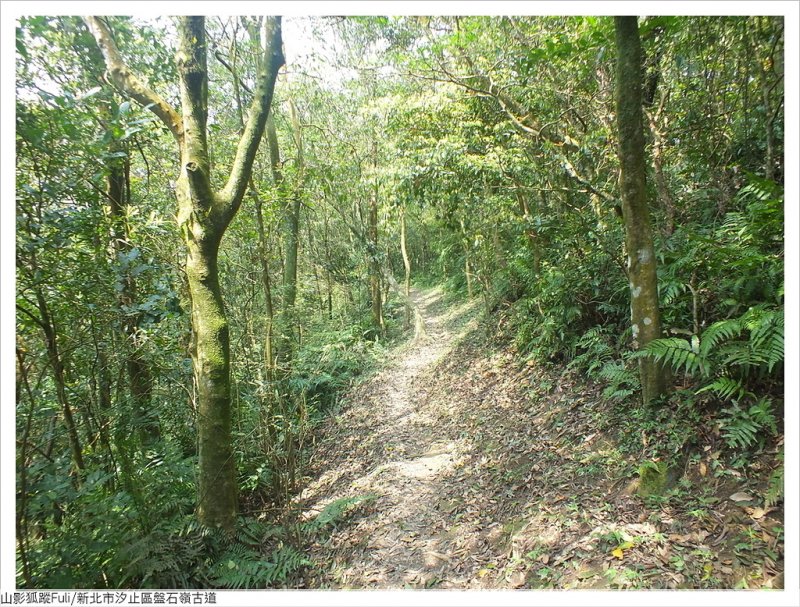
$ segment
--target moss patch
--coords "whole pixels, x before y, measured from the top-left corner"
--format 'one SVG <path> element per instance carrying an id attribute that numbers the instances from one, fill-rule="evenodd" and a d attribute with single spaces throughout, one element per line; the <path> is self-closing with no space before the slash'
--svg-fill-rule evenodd
<path id="1" fill-rule="evenodd" d="M 661 495 L 667 487 L 668 481 L 668 468 L 665 463 L 648 461 L 643 464 L 639 467 L 639 483 L 637 492 L 640 497 L 647 497 L 653 495 Z"/>

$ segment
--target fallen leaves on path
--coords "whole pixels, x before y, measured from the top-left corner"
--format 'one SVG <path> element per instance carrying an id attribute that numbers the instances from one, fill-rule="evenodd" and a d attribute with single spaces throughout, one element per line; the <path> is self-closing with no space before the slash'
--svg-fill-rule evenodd
<path id="1" fill-rule="evenodd" d="M 491 346 L 475 319 L 475 306 L 446 306 L 440 291 L 415 291 L 413 296 L 425 318 L 428 338 L 399 349 L 384 370 L 349 394 L 348 404 L 319 429 L 311 479 L 297 502 L 311 516 L 335 500 L 369 494 L 377 497 L 357 507 L 309 549 L 316 566 L 306 583 L 311 588 L 627 588 L 732 587 L 743 582 L 756 587 L 778 587 L 782 582 L 781 512 L 752 507 L 751 493 L 729 489 L 714 505 L 702 511 L 665 504 L 654 511 L 621 485 L 630 480 L 630 462 L 623 458 L 611 437 L 598 430 L 596 421 L 604 410 L 595 390 L 566 374 L 523 363 L 510 346 Z M 709 451 L 693 470 L 698 479 L 704 479 L 720 454 Z"/>

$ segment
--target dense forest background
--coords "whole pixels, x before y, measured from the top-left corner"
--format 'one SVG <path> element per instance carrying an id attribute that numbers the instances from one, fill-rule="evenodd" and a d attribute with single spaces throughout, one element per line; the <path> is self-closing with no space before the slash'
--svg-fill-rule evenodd
<path id="1" fill-rule="evenodd" d="M 356 498 L 334 501 L 311 520 L 299 518 L 296 499 L 305 486 L 317 428 L 346 405 L 347 390 L 381 366 L 392 347 L 425 333 L 424 313 L 412 289 L 438 286 L 454 300 L 475 300 L 486 357 L 496 347 L 510 347 L 515 365 L 547 370 L 551 387 L 566 377 L 592 389 L 594 430 L 615 435 L 617 461 L 603 464 L 619 479 L 639 478 L 637 500 L 653 509 L 700 490 L 679 480 L 690 467 L 701 484 L 749 483 L 740 496 L 756 522 L 770 512 L 776 525 L 744 534 L 740 548 L 767 573 L 741 580 L 719 577 L 696 556 L 698 587 L 763 586 L 782 566 L 784 370 L 784 180 L 792 169 L 784 163 L 784 23 L 782 17 L 492 17 L 160 18 L 27 16 L 16 25 L 16 582 L 23 587 L 294 587 L 316 565 L 306 550 L 359 504 Z M 692 508 L 700 520 L 719 498 L 705 493 Z"/>

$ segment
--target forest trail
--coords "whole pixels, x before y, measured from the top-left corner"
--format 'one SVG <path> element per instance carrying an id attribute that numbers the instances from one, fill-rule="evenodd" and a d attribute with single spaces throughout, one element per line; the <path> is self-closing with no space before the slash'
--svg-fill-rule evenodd
<path id="1" fill-rule="evenodd" d="M 446 536 L 448 512 L 439 500 L 446 492 L 442 484 L 450 483 L 464 447 L 457 439 L 440 431 L 438 412 L 427 385 L 437 362 L 446 357 L 460 337 L 474 327 L 474 303 L 447 308 L 440 290 L 412 290 L 412 297 L 424 317 L 427 336 L 401 346 L 389 364 L 377 375 L 359 388 L 351 406 L 333 420 L 317 448 L 317 456 L 330 468 L 303 491 L 302 502 L 309 505 L 308 514 L 313 515 L 335 500 L 368 496 L 366 510 L 370 513 L 352 528 L 342 529 L 328 545 L 318 547 L 332 567 L 326 586 L 359 588 L 368 587 L 394 588 L 426 586 L 448 577 L 454 579 L 460 577 L 459 561 L 448 547 L 450 540 Z"/>
<path id="2" fill-rule="evenodd" d="M 694 588 L 712 575 L 729 588 L 756 566 L 762 587 L 781 587 L 780 560 L 754 560 L 761 549 L 782 553 L 781 511 L 758 511 L 730 501 L 727 496 L 744 488 L 738 476 L 725 474 L 710 487 L 701 470 L 716 465 L 713 452 L 686 472 L 694 486 L 707 486 L 711 492 L 706 498 L 689 490 L 653 510 L 630 490 L 637 460 L 624 457 L 612 434 L 599 431 L 596 420 L 609 411 L 595 389 L 569 373 L 524 362 L 511 344 L 493 344 L 477 321 L 477 303 L 448 305 L 441 290 L 414 290 L 413 297 L 425 319 L 428 338 L 398 346 L 382 370 L 349 393 L 346 405 L 317 428 L 308 482 L 297 503 L 307 521 L 326 511 L 334 523 L 316 537 L 307 554 L 316 566 L 307 573 L 304 587 L 340 589 L 479 588 Z M 742 552 L 741 537 L 755 527 L 761 535 L 751 554 Z"/>

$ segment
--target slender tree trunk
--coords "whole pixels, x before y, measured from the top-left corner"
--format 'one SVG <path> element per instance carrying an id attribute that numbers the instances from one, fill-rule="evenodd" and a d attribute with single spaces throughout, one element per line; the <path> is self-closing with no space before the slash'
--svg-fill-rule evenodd
<path id="1" fill-rule="evenodd" d="M 378 202 L 379 186 L 377 178 L 377 166 L 378 148 L 377 141 L 373 141 L 373 166 L 375 182 L 369 199 L 368 220 L 368 245 L 370 258 L 369 262 L 370 272 L 370 289 L 372 320 L 374 327 L 383 334 L 384 328 L 384 321 L 382 311 L 381 275 L 379 252 L 378 219 Z"/>
<path id="2" fill-rule="evenodd" d="M 473 294 L 473 285 L 472 281 L 473 277 L 471 269 L 469 244 L 463 219 L 461 219 L 460 222 L 463 250 L 464 250 L 464 270 L 468 294 L 468 298 L 472 300 Z"/>
<path id="3" fill-rule="evenodd" d="M 664 235 L 669 236 L 674 232 L 675 226 L 675 218 L 676 208 L 674 200 L 670 192 L 663 165 L 664 136 L 658 124 L 658 115 L 650 121 L 651 131 L 653 135 L 652 158 L 656 188 L 659 200 L 665 216 Z"/>
<path id="4" fill-rule="evenodd" d="M 127 316 L 122 328 L 126 339 L 126 365 L 137 428 L 143 444 L 149 444 L 160 438 L 158 414 L 151 406 L 153 380 L 148 363 L 142 349 L 143 345 L 139 325 L 140 315 Z M 107 187 L 111 224 L 112 249 L 117 256 L 129 254 L 132 249 L 126 217 L 130 199 L 130 159 L 126 157 L 112 160 L 108 167 Z M 132 307 L 136 300 L 136 281 L 128 271 L 124 278 L 118 300 L 120 311 L 125 307 Z M 112 154 L 127 151 L 117 142 L 112 142 L 109 150 Z"/>
<path id="5" fill-rule="evenodd" d="M 265 302 L 264 363 L 267 379 L 272 382 L 274 367 L 273 337 L 274 325 L 274 316 L 271 283 L 268 254 L 268 243 L 263 216 L 262 202 L 251 180 L 251 189 L 254 198 L 259 244 L 259 255 L 261 266 L 261 279 Z"/>
<path id="6" fill-rule="evenodd" d="M 540 273 L 541 257 L 539 245 L 537 239 L 537 235 L 530 225 L 532 220 L 529 206 L 526 198 L 520 187 L 519 183 L 515 181 L 514 192 L 518 202 L 520 211 L 525 227 L 524 232 L 530 247 L 533 256 L 534 270 L 535 275 L 538 277 Z"/>
<path id="7" fill-rule="evenodd" d="M 406 298 L 404 325 L 407 330 L 410 326 L 411 307 L 409 306 L 410 296 L 411 265 L 407 250 L 406 237 L 406 230 L 405 207 L 400 212 L 400 240 L 401 250 L 404 266 L 405 273 L 404 278 L 404 291 Z"/>
<path id="8" fill-rule="evenodd" d="M 97 359 L 98 373 L 97 385 L 98 431 L 101 443 L 106 450 L 109 458 L 108 469 L 117 477 L 117 468 L 109 436 L 109 432 L 111 425 L 111 375 L 108 358 L 103 346 L 99 343 L 95 336 L 95 350 Z"/>
<path id="9" fill-rule="evenodd" d="M 284 210 L 284 242 L 285 262 L 283 280 L 283 306 L 281 312 L 283 319 L 281 330 L 282 345 L 279 349 L 279 355 L 286 373 L 292 361 L 295 340 L 296 324 L 295 306 L 297 295 L 298 258 L 300 235 L 300 217 L 303 183 L 304 162 L 303 156 L 302 136 L 294 102 L 290 102 L 290 106 L 293 134 L 297 148 L 296 164 L 297 168 L 297 181 L 294 185 L 291 197 L 286 203 Z"/>
<path id="10" fill-rule="evenodd" d="M 65 426 L 74 463 L 78 471 L 83 471 L 85 467 L 82 455 L 82 448 L 74 419 L 71 405 L 67 395 L 64 363 L 59 350 L 57 332 L 52 320 L 48 307 L 41 289 L 37 287 L 35 291 L 42 329 L 44 334 L 46 348 L 53 373 L 53 380 L 55 385 L 57 401 L 61 407 Z"/>
<path id="11" fill-rule="evenodd" d="M 320 314 L 323 318 L 326 313 L 325 302 L 323 296 L 320 275 L 320 252 L 314 239 L 311 223 L 306 221 L 306 226 L 308 249 L 312 259 L 311 267 L 314 277 L 315 288 L 319 305 Z"/>
<path id="12" fill-rule="evenodd" d="M 21 403 L 21 391 L 24 386 L 29 405 L 24 429 L 22 435 L 19 439 L 19 448 L 17 464 L 17 472 L 19 484 L 15 522 L 19 554 L 26 586 L 30 587 L 32 583 L 27 549 L 29 536 L 27 507 L 28 497 L 27 475 L 28 469 L 28 447 L 36 400 L 31 389 L 28 377 L 28 369 L 26 365 L 24 348 L 16 346 L 17 362 L 16 402 Z"/>
<path id="13" fill-rule="evenodd" d="M 778 43 L 783 34 L 780 30 L 771 32 L 768 24 L 765 31 L 761 25 L 770 23 L 769 19 L 753 17 L 755 29 L 750 29 L 748 33 L 753 56 L 755 60 L 762 101 L 766 117 L 765 126 L 765 143 L 764 174 L 766 179 L 774 181 L 777 175 L 775 123 L 780 114 L 783 103 L 781 96 L 781 90 L 778 86 L 783 77 L 776 68 L 781 63 L 776 61 L 775 51 L 778 47 Z M 765 42 L 771 46 L 771 52 L 765 57 L 759 51 L 758 39 Z"/>
<path id="14" fill-rule="evenodd" d="M 616 107 L 619 135 L 619 151 L 621 171 L 621 190 L 628 259 L 634 344 L 637 348 L 661 337 L 661 330 L 655 257 L 649 213 L 646 196 L 646 173 L 642 100 L 642 53 L 636 17 L 616 17 L 617 71 Z M 639 362 L 643 401 L 646 405 L 666 391 L 669 375 L 664 367 L 649 358 L 640 358 Z"/>
<path id="15" fill-rule="evenodd" d="M 370 197 L 368 217 L 368 228 L 370 263 L 370 290 L 372 317 L 373 325 L 381 332 L 383 332 L 384 326 L 382 311 L 382 298 L 380 274 L 380 267 L 378 243 L 378 219 L 377 190 Z"/>
<path id="16" fill-rule="evenodd" d="M 323 210 L 324 232 L 324 240 L 326 267 L 325 268 L 327 293 L 327 303 L 328 319 L 332 321 L 333 315 L 333 300 L 332 269 L 333 265 L 331 255 L 329 235 L 329 226 L 327 213 Z"/>
<path id="17" fill-rule="evenodd" d="M 294 136 L 298 151 L 297 162 L 298 171 L 297 182 L 290 197 L 286 191 L 285 179 L 281 169 L 280 153 L 276 129 L 272 119 L 268 119 L 266 131 L 270 153 L 272 174 L 281 200 L 283 219 L 283 244 L 284 254 L 282 296 L 282 302 L 276 327 L 278 333 L 275 345 L 275 363 L 283 375 L 287 374 L 292 359 L 295 327 L 294 308 L 296 302 L 299 237 L 302 190 L 303 156 L 302 137 L 294 103 L 291 107 Z"/>

